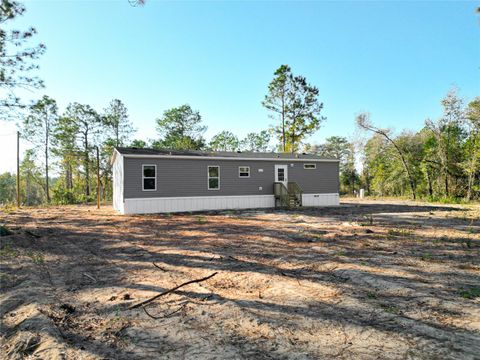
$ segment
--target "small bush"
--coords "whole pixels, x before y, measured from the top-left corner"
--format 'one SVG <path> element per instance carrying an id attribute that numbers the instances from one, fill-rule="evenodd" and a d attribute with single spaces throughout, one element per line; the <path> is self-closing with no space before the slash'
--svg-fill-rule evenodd
<path id="1" fill-rule="evenodd" d="M 73 191 L 62 188 L 57 188 L 53 193 L 53 195 L 52 200 L 54 204 L 61 205 L 74 204 L 79 202 L 75 195 Z"/>
<path id="2" fill-rule="evenodd" d="M 430 253 L 426 253 L 422 255 L 421 258 L 422 261 L 428 261 L 432 260 L 432 254 Z"/>
<path id="3" fill-rule="evenodd" d="M 207 222 L 207 220 L 205 216 L 198 216 L 197 219 L 197 223 L 199 224 L 203 224 Z"/>
<path id="4" fill-rule="evenodd" d="M 364 221 L 360 222 L 360 226 L 372 226 L 373 224 L 373 218 L 372 214 L 368 214 L 363 216 L 363 220 Z"/>
<path id="5" fill-rule="evenodd" d="M 43 264 L 45 261 L 43 254 L 39 253 L 29 252 L 28 251 L 27 256 L 31 258 L 34 264 L 39 265 Z"/>
<path id="6" fill-rule="evenodd" d="M 14 203 L 8 202 L 0 206 L 0 210 L 6 214 L 9 214 L 16 210 L 16 205 Z"/>
<path id="7" fill-rule="evenodd" d="M 0 236 L 7 236 L 13 234 L 13 232 L 11 231 L 3 225 L 0 225 Z"/>
<path id="8" fill-rule="evenodd" d="M 12 245 L 7 244 L 1 249 L 0 250 L 0 257 L 10 258 L 14 258 L 18 256 L 19 254 L 19 252 L 15 250 L 10 246 Z"/>
<path id="9" fill-rule="evenodd" d="M 472 299 L 479 298 L 480 296 L 480 288 L 471 288 L 473 289 L 464 290 L 460 292 L 460 296 L 461 296 L 466 299 Z"/>

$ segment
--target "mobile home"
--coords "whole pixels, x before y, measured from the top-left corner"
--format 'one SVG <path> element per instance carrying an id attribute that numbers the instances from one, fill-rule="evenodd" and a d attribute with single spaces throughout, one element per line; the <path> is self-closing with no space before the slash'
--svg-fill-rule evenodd
<path id="1" fill-rule="evenodd" d="M 335 159 L 326 159 L 313 155 L 303 154 L 234 152 L 177 151 L 131 148 L 116 148 L 112 157 L 113 171 L 113 207 L 122 214 L 133 214 L 256 208 L 312 206 L 330 206 L 339 204 L 339 162 Z"/>

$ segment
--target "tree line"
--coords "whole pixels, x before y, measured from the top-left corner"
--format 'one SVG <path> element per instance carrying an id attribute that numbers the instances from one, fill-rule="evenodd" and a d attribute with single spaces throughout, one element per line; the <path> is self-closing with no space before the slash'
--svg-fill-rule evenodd
<path id="1" fill-rule="evenodd" d="M 433 200 L 443 198 L 448 200 L 463 198 L 468 199 L 480 199 L 480 96 L 467 103 L 459 97 L 456 90 L 452 89 L 441 101 L 442 115 L 437 119 L 426 119 L 421 130 L 417 132 L 406 130 L 395 136 L 387 129 L 375 126 L 368 113 L 359 114 L 356 120 L 358 127 L 373 134 L 363 146 L 362 157 L 363 170 L 356 180 L 372 194 L 384 196 L 396 196 L 427 197 Z"/>
<path id="2" fill-rule="evenodd" d="M 22 136 L 34 145 L 25 155 L 20 167 L 22 196 L 24 204 L 31 205 L 52 202 L 62 204 L 94 201 L 97 165 L 94 153 L 98 147 L 100 155 L 99 170 L 101 177 L 102 198 L 109 201 L 112 196 L 112 172 L 110 160 L 114 148 L 125 146 L 144 148 L 180 150 L 229 151 L 282 151 L 284 147 L 340 160 L 340 184 L 342 193 L 355 193 L 363 187 L 368 195 L 389 196 L 407 196 L 432 199 L 480 199 L 480 97 L 465 104 L 453 89 L 441 101 L 443 115 L 435 120 L 427 119 L 419 132 L 405 130 L 396 135 L 390 130 L 376 126 L 368 113 L 359 114 L 356 119 L 357 126 L 370 136 L 364 141 L 336 136 L 329 137 L 323 144 L 312 144 L 283 136 L 284 123 L 279 120 L 279 125 L 259 132 L 250 132 L 242 140 L 228 130 L 222 131 L 206 141 L 204 134 L 207 129 L 199 112 L 188 105 L 183 105 L 167 110 L 155 121 L 158 137 L 147 141 L 133 138 L 135 130 L 127 109 L 121 100 L 115 99 L 100 113 L 87 104 L 70 103 L 60 115 L 55 99 L 45 96 L 30 107 L 21 125 Z M 15 196 L 15 174 L 0 174 L 0 202 L 13 201 Z M 295 128 L 287 120 L 286 135 Z M 55 176 L 49 175 L 53 168 Z"/>
<path id="3" fill-rule="evenodd" d="M 437 119 L 427 119 L 419 132 L 405 130 L 398 134 L 374 124 L 369 113 L 360 114 L 355 118 L 357 126 L 368 134 L 367 141 L 339 136 L 328 137 L 323 144 L 313 144 L 308 141 L 326 119 L 322 114 L 323 106 L 318 88 L 307 81 L 304 76 L 294 74 L 288 65 L 281 65 L 273 74 L 262 103 L 269 114 L 273 124 L 258 132 L 251 132 L 242 138 L 228 130 L 221 131 L 209 140 L 205 139 L 206 126 L 199 111 L 185 104 L 167 110 L 155 120 L 157 135 L 154 139 L 134 139 L 135 129 L 125 104 L 119 99 L 112 100 L 101 112 L 87 104 L 71 103 L 61 113 L 54 98 L 46 96 L 27 106 L 16 93 L 19 88 L 42 89 L 44 83 L 35 76 L 36 61 L 46 48 L 44 44 L 30 45 L 32 38 L 37 32 L 33 27 L 25 31 L 15 30 L 8 31 L 0 30 L 0 87 L 4 90 L 0 103 L 2 119 L 20 119 L 21 136 L 33 143 L 33 148 L 26 152 L 20 166 L 22 201 L 28 205 L 47 203 L 67 204 L 94 201 L 96 182 L 94 174 L 101 173 L 101 193 L 104 200 L 112 198 L 112 172 L 110 160 L 114 148 L 123 146 L 175 150 L 307 152 L 340 160 L 340 192 L 355 193 L 363 187 L 368 195 L 426 197 L 433 199 L 480 199 L 480 97 L 465 103 L 453 89 L 441 101 L 443 115 Z M 22 15 L 26 9 L 16 1 L 0 0 L 0 23 L 5 24 Z M 0 174 L 0 203 L 12 202 L 15 197 L 15 175 L 8 173 Z M 97 165 L 95 154 L 98 148 L 100 160 Z"/>

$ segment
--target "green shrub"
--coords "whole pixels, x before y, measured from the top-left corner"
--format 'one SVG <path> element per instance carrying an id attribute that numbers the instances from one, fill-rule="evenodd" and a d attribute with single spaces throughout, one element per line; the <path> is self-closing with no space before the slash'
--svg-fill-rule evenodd
<path id="1" fill-rule="evenodd" d="M 68 190 L 64 188 L 59 187 L 53 191 L 53 195 L 52 200 L 54 204 L 61 205 L 73 204 L 78 203 L 78 202 L 74 193 L 70 190 Z"/>
<path id="2" fill-rule="evenodd" d="M 0 236 L 5 236 L 13 234 L 13 232 L 11 231 L 3 225 L 0 225 Z"/>
<path id="3" fill-rule="evenodd" d="M 206 223 L 207 221 L 206 217 L 204 216 L 198 216 L 197 219 L 197 223 L 202 224 Z"/>
<path id="4" fill-rule="evenodd" d="M 480 288 L 477 287 L 466 290 L 464 290 L 460 292 L 460 296 L 467 299 L 472 299 L 479 298 L 480 296 Z"/>
<path id="5" fill-rule="evenodd" d="M 19 254 L 20 253 L 16 250 L 14 250 L 10 244 L 6 244 L 1 250 L 0 248 L 0 257 L 10 258 L 14 258 L 18 256 Z"/>
<path id="6" fill-rule="evenodd" d="M 428 253 L 426 253 L 421 256 L 421 260 L 424 261 L 428 261 L 432 260 L 432 254 L 427 252 Z"/>

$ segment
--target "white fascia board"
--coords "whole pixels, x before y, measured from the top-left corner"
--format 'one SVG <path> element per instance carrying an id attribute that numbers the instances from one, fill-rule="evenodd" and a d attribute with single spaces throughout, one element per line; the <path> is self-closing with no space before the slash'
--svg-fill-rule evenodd
<path id="1" fill-rule="evenodd" d="M 115 161 L 117 156 L 121 157 L 119 158 L 121 159 L 123 155 L 116 149 L 114 149 L 110 162 L 110 165 L 113 165 Z"/>
<path id="2" fill-rule="evenodd" d="M 129 154 L 122 155 L 126 158 L 146 158 L 169 159 L 181 159 L 204 160 L 229 160 L 234 161 L 238 160 L 253 161 L 275 161 L 287 163 L 290 162 L 334 162 L 338 163 L 340 161 L 336 159 L 302 159 L 298 158 L 294 159 L 280 158 L 255 158 L 233 157 L 227 157 L 205 156 L 199 156 L 177 155 L 151 155 Z"/>

